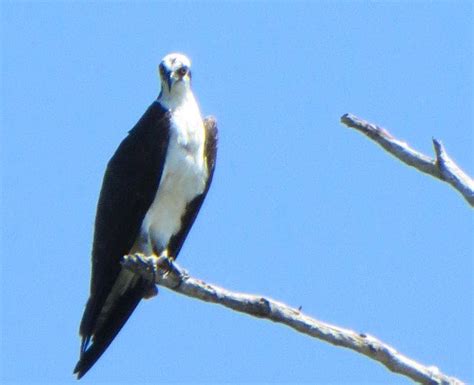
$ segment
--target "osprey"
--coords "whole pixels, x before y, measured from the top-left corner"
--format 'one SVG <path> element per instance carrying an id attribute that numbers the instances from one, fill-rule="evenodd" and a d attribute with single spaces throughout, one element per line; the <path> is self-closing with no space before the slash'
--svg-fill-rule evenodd
<path id="1" fill-rule="evenodd" d="M 120 145 L 107 165 L 97 209 L 92 255 L 92 272 L 90 294 L 80 326 L 81 343 L 80 358 L 74 370 L 78 378 L 82 377 L 96 362 L 114 339 L 142 298 L 149 298 L 157 293 L 154 284 L 122 267 L 121 262 L 124 255 L 140 253 L 146 256 L 168 257 L 171 262 L 176 258 L 206 196 L 213 176 L 217 146 L 217 128 L 213 118 L 202 119 L 199 108 L 191 90 L 190 60 L 182 54 L 173 53 L 164 57 L 159 66 L 161 82 L 161 92 Z"/>

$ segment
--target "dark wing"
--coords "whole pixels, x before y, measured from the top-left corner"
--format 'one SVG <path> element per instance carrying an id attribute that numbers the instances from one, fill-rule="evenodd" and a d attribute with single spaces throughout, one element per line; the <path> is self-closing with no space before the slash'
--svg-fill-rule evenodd
<path id="1" fill-rule="evenodd" d="M 104 178 L 97 209 L 92 256 L 92 274 L 90 296 L 81 322 L 80 331 L 82 338 L 80 359 L 74 370 L 79 379 L 87 372 L 103 353 L 121 329 L 149 287 L 149 283 L 138 277 L 129 282 L 124 293 L 108 301 L 106 310 L 104 306 L 109 295 L 121 272 L 120 262 L 124 255 L 128 254 L 139 233 L 142 221 L 155 196 L 161 176 L 169 139 L 169 115 L 158 102 L 154 102 L 123 141 L 109 162 Z"/>
<path id="2" fill-rule="evenodd" d="M 170 239 L 168 248 L 170 256 L 176 258 L 179 253 L 184 242 L 200 209 L 209 189 L 213 176 L 215 166 L 217 151 L 218 133 L 216 120 L 212 117 L 206 117 L 204 120 L 204 126 L 206 133 L 206 137 L 204 153 L 209 173 L 205 188 L 202 194 L 196 197 L 189 203 L 182 220 L 181 230 Z"/>

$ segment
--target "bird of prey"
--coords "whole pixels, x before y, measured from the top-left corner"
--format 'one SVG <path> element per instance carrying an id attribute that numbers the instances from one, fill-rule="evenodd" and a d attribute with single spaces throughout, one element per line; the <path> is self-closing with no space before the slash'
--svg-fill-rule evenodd
<path id="1" fill-rule="evenodd" d="M 80 378 L 95 364 L 119 332 L 142 298 L 147 298 L 157 294 L 154 284 L 122 267 L 121 262 L 124 255 L 139 253 L 145 256 L 167 257 L 171 262 L 176 258 L 206 196 L 213 176 L 217 147 L 217 126 L 212 118 L 202 119 L 198 105 L 191 89 L 191 62 L 185 55 L 173 53 L 164 57 L 159 66 L 162 91 L 121 143 L 107 166 L 97 207 L 92 255 L 92 272 L 90 294 L 80 326 L 81 343 L 80 358 L 73 372 Z"/>

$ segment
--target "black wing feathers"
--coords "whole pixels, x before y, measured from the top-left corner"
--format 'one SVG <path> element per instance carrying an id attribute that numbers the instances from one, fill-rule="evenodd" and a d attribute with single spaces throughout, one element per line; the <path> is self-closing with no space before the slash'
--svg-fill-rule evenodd
<path id="1" fill-rule="evenodd" d="M 121 260 L 130 250 L 138 234 L 143 219 L 154 198 L 161 175 L 169 139 L 169 117 L 159 103 L 154 102 L 120 145 L 108 164 L 104 178 L 97 209 L 92 257 L 92 274 L 90 298 L 87 303 L 80 328 L 80 333 L 83 338 L 81 349 L 81 357 L 74 371 L 80 379 L 92 365 L 93 365 L 115 337 L 140 301 L 147 289 L 146 283 L 140 278 L 133 284 L 111 309 L 107 319 L 102 324 L 100 330 L 96 330 L 97 321 L 106 300 L 121 270 Z M 91 340 L 92 345 L 88 346 Z"/>

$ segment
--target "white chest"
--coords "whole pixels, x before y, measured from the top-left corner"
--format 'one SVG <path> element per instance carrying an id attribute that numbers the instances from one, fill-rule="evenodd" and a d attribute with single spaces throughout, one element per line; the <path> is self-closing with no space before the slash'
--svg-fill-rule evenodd
<path id="1" fill-rule="evenodd" d="M 208 177 L 208 171 L 204 156 L 205 132 L 199 110 L 182 108 L 174 111 L 171 118 L 169 143 L 163 170 L 159 186 L 153 202 L 142 223 L 141 232 L 142 243 L 140 248 L 143 253 L 150 255 L 154 251 L 163 251 L 167 246 L 171 237 L 179 231 L 182 225 L 181 221 L 187 206 L 195 197 L 203 193 Z"/>

